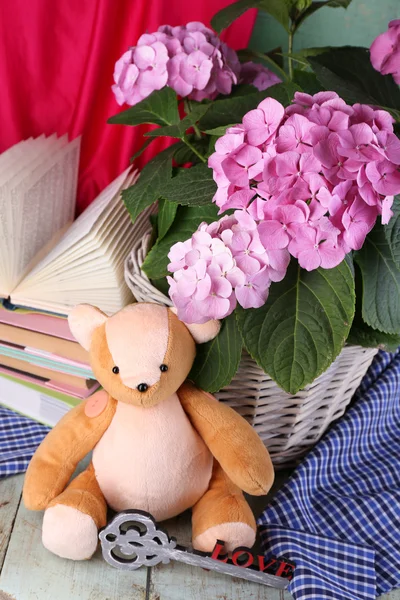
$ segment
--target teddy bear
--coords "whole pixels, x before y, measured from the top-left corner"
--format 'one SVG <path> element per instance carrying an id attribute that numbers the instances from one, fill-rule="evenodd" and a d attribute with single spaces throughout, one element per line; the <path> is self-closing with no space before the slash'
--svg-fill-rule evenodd
<path id="1" fill-rule="evenodd" d="M 106 525 L 107 506 L 116 511 L 139 509 L 150 513 L 159 521 L 171 518 L 188 509 L 192 508 L 192 542 L 194 548 L 206 552 L 212 551 L 217 540 L 224 540 L 227 552 L 239 546 L 251 547 L 255 542 L 256 526 L 253 514 L 243 494 L 262 495 L 268 492 L 274 480 L 273 467 L 267 450 L 254 430 L 237 412 L 187 381 L 196 353 L 196 344 L 212 340 L 219 333 L 220 323 L 214 320 L 201 324 L 184 324 L 172 309 L 154 303 L 134 303 L 110 317 L 91 305 L 82 304 L 72 309 L 68 319 L 73 336 L 89 353 L 92 370 L 103 388 L 68 412 L 48 434 L 36 451 L 27 470 L 23 492 L 24 505 L 30 510 L 44 510 L 42 540 L 45 547 L 59 556 L 73 560 L 90 559 L 97 547 L 99 529 Z M 90 465 L 71 481 L 71 477 L 79 463 L 91 450 L 92 454 Z"/>

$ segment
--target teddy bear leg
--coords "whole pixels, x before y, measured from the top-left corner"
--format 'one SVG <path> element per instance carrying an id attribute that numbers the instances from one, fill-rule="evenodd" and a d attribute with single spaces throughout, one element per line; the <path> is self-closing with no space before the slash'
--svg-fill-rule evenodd
<path id="1" fill-rule="evenodd" d="M 208 490 L 192 509 L 192 539 L 194 548 L 206 552 L 211 552 L 217 540 L 224 541 L 226 550 L 230 552 L 235 548 L 241 546 L 252 547 L 255 541 L 256 529 L 256 524 L 254 516 L 241 490 L 230 480 L 217 461 L 214 461 L 213 473 Z"/>
<path id="2" fill-rule="evenodd" d="M 42 533 L 42 543 L 49 550 L 60 557 L 75 560 L 81 560 L 90 558 L 96 550 L 98 542 L 98 529 L 106 524 L 107 506 L 96 479 L 92 462 L 89 467 L 75 478 L 65 490 L 49 504 L 44 514 Z"/>

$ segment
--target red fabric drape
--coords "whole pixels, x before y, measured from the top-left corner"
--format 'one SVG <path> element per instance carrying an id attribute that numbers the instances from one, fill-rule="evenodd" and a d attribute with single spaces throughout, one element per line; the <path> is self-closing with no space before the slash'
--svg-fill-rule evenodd
<path id="1" fill-rule="evenodd" d="M 177 25 L 196 20 L 208 24 L 212 15 L 232 0 L 85 0 L 3 0 L 0 4 L 0 37 L 3 47 L 0 57 L 0 152 L 30 136 L 68 133 L 72 138 L 82 134 L 82 150 L 78 194 L 78 210 L 85 208 L 97 194 L 129 164 L 129 157 L 141 146 L 143 129 L 106 124 L 107 118 L 121 110 L 115 101 L 111 88 L 114 63 L 129 46 L 134 45 L 141 33 L 154 31 L 162 24 Z M 235 49 L 247 46 L 256 13 L 251 10 L 225 32 L 224 39 Z M 138 165 L 143 164 L 166 142 L 161 139 L 154 142 L 141 158 Z"/>

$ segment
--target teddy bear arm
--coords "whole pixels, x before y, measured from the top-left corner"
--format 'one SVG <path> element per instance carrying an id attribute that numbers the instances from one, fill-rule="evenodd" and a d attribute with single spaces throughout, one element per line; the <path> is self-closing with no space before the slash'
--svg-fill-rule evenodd
<path id="1" fill-rule="evenodd" d="M 26 508 L 33 510 L 44 510 L 52 500 L 64 490 L 78 463 L 92 450 L 108 427 L 111 421 L 115 411 L 116 402 L 107 396 L 105 409 L 98 416 L 88 417 L 85 411 L 88 402 L 93 403 L 94 395 L 87 400 L 70 410 L 48 434 L 37 449 L 28 467 L 25 478 L 23 492 L 23 498 Z M 97 398 L 104 400 L 104 390 L 97 392 Z"/>
<path id="2" fill-rule="evenodd" d="M 259 437 L 247 421 L 226 404 L 217 401 L 213 396 L 200 390 L 191 384 L 184 383 L 178 391 L 178 395 L 182 405 L 192 424 L 230 479 L 242 490 L 252 495 L 262 495 L 267 493 L 272 485 L 274 478 L 274 472 L 271 460 L 267 450 Z"/>

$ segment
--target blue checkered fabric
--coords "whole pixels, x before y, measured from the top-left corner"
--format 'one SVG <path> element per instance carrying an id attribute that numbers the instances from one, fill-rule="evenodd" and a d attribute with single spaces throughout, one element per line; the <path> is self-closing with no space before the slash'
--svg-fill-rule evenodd
<path id="1" fill-rule="evenodd" d="M 50 428 L 29 419 L 10 410 L 0 406 L 0 478 L 25 472 L 30 461 L 36 449 L 50 429 Z"/>
<path id="2" fill-rule="evenodd" d="M 400 586 L 400 352 L 392 354 L 381 352 L 375 358 L 356 395 L 354 404 L 306 457 L 258 520 L 264 549 L 267 556 L 284 556 L 296 563 L 295 575 L 288 588 L 296 600 L 369 600 Z"/>

